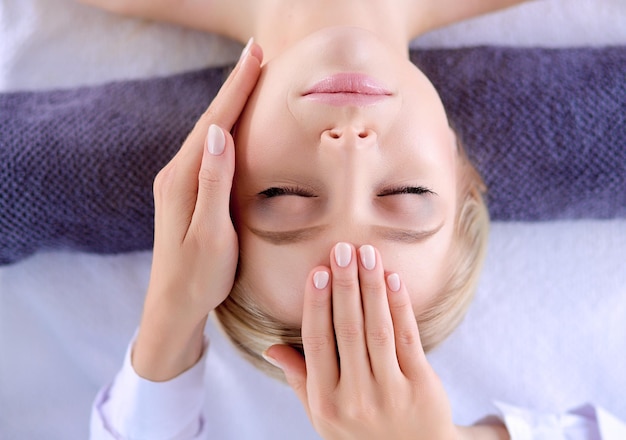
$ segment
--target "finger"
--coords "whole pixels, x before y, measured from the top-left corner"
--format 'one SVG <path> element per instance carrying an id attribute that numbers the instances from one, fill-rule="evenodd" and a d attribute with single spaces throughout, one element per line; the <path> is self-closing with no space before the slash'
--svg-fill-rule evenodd
<path id="1" fill-rule="evenodd" d="M 331 253 L 333 322 L 340 362 L 340 369 L 349 373 L 349 377 L 358 382 L 371 374 L 364 336 L 364 322 L 360 288 L 358 278 L 358 270 L 354 246 L 347 243 L 338 243 Z"/>
<path id="2" fill-rule="evenodd" d="M 388 379 L 399 374 L 400 370 L 397 358 L 393 324 L 387 297 L 387 291 L 384 272 L 379 252 L 372 245 L 364 245 L 359 248 L 359 278 L 364 315 L 365 327 L 365 334 L 370 363 L 374 376 L 379 380 Z"/>
<path id="3" fill-rule="evenodd" d="M 308 414 L 310 414 L 307 391 L 307 370 L 304 358 L 294 349 L 286 345 L 273 345 L 264 352 L 263 356 L 268 362 L 282 370 L 289 385 L 292 388 Z"/>
<path id="4" fill-rule="evenodd" d="M 184 229 L 189 226 L 197 199 L 198 183 L 198 175 L 202 160 L 206 137 L 210 124 L 216 124 L 229 132 L 243 109 L 247 100 L 255 85 L 260 73 L 260 61 L 263 53 L 258 45 L 253 44 L 242 57 L 209 107 L 196 124 L 179 151 L 166 167 L 160 172 L 155 181 L 155 205 L 161 204 L 161 200 L 166 201 L 167 209 L 162 220 L 165 229 Z"/>
<path id="5" fill-rule="evenodd" d="M 240 59 L 228 77 L 211 104 L 200 120 L 206 124 L 216 123 L 230 131 L 237 120 L 258 80 L 261 72 L 261 65 L 263 57 L 262 48 L 251 39 L 246 46 L 243 51 Z"/>
<path id="6" fill-rule="evenodd" d="M 230 222 L 229 207 L 234 169 L 234 143 L 231 135 L 213 123 L 208 129 L 202 161 L 198 177 L 198 187 L 196 203 L 191 222 L 190 228 L 211 228 L 215 230 L 224 221 Z"/>
<path id="7" fill-rule="evenodd" d="M 325 267 L 319 267 L 310 272 L 305 288 L 304 297 L 302 327 L 301 332 L 309 382 L 312 390 L 316 391 L 316 395 L 326 395 L 335 389 L 339 374 L 332 317 L 330 270 Z"/>
<path id="8" fill-rule="evenodd" d="M 220 89 L 208 108 L 202 115 L 195 125 L 177 156 L 188 157 L 190 161 L 197 158 L 197 150 L 194 145 L 203 144 L 205 135 L 210 125 L 215 123 L 230 132 L 244 108 L 246 103 L 256 84 L 261 72 L 262 50 L 258 45 L 250 41 L 244 50 L 240 59 Z"/>
<path id="9" fill-rule="evenodd" d="M 387 276 L 387 293 L 391 315 L 393 323 L 397 356 L 399 365 L 401 370 L 408 379 L 413 380 L 419 379 L 423 367 L 427 364 L 420 338 L 417 324 L 410 297 L 405 285 L 402 282 L 398 274 L 392 273 Z"/>

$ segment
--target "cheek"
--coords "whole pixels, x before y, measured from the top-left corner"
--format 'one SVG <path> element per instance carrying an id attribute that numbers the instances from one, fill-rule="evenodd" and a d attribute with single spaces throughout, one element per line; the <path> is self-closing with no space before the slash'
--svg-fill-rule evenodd
<path id="1" fill-rule="evenodd" d="M 243 279 L 250 288 L 249 294 L 254 302 L 272 316 L 290 326 L 300 327 L 302 318 L 303 297 L 305 284 L 309 273 L 316 264 L 310 255 L 304 252 L 299 252 L 288 246 L 271 246 L 254 237 L 245 238 L 245 234 L 240 234 L 240 249 L 241 255 L 239 277 Z"/>
<path id="2" fill-rule="evenodd" d="M 406 286 L 411 298 L 416 315 L 420 314 L 425 308 L 441 291 L 446 282 L 451 269 L 449 265 L 449 256 L 450 242 L 448 237 L 442 234 L 431 241 L 418 246 L 413 250 L 394 254 L 393 249 L 388 253 L 383 253 L 382 257 L 386 272 L 397 272 Z M 442 229 L 441 233 L 448 232 Z"/>
<path id="3" fill-rule="evenodd" d="M 390 224 L 405 225 L 409 228 L 417 226 L 424 229 L 431 229 L 437 227 L 441 221 L 442 216 L 440 213 L 441 208 L 431 198 L 412 195 L 396 195 L 381 198 L 375 202 L 381 216 L 387 219 Z"/>
<path id="4" fill-rule="evenodd" d="M 415 314 L 418 315 L 424 311 L 428 304 L 440 293 L 445 281 L 445 273 L 448 269 L 445 261 L 442 261 L 440 267 L 435 267 L 432 263 L 427 266 L 418 264 L 403 278 L 410 294 Z"/>
<path id="5" fill-rule="evenodd" d="M 296 230 L 303 225 L 312 224 L 320 212 L 321 208 L 318 198 L 309 197 L 283 196 L 265 200 L 262 199 L 250 204 L 248 208 L 249 213 L 248 218 L 254 219 L 254 223 L 259 229 L 274 230 Z"/>

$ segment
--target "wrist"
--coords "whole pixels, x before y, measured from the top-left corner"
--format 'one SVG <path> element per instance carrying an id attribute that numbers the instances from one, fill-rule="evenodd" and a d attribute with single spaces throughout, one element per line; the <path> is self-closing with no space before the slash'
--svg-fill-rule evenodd
<path id="1" fill-rule="evenodd" d="M 206 321 L 206 317 L 192 327 L 188 324 L 184 325 L 156 320 L 152 317 L 143 317 L 131 354 L 131 364 L 136 373 L 142 378 L 156 382 L 171 380 L 195 365 L 202 356 L 204 349 L 204 328 Z"/>

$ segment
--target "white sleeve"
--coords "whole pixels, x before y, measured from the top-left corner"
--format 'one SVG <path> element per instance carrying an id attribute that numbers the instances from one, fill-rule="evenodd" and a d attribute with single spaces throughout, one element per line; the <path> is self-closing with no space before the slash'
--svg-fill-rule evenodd
<path id="1" fill-rule="evenodd" d="M 626 439 L 626 424 L 600 407 L 589 405 L 585 405 L 561 414 L 548 414 L 520 408 L 496 401 L 495 405 L 500 412 L 500 419 L 506 425 L 512 440 L 621 440 Z"/>
<path id="2" fill-rule="evenodd" d="M 90 426 L 90 440 L 124 439 L 179 440 L 201 439 L 205 434 L 202 412 L 204 404 L 204 375 L 207 347 L 206 339 L 203 356 L 193 367 L 180 375 L 166 382 L 154 382 L 141 378 L 134 370 L 131 364 L 131 350 L 134 339 L 127 350 L 123 366 L 116 376 L 112 384 L 100 390 L 92 406 Z"/>

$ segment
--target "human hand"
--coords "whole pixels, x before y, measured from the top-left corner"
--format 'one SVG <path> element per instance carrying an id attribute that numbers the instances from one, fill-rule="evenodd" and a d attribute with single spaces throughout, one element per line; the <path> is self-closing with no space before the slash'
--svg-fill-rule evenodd
<path id="1" fill-rule="evenodd" d="M 423 351 L 409 294 L 397 274 L 385 274 L 379 253 L 371 246 L 362 246 L 357 252 L 352 245 L 340 243 L 331 251 L 331 268 L 319 267 L 314 269 L 309 276 L 305 287 L 302 332 L 305 359 L 292 348 L 282 345 L 271 346 L 265 354 L 283 370 L 287 380 L 304 406 L 313 425 L 320 435 L 327 439 L 457 439 L 460 433 L 452 422 L 451 410 L 446 393 L 438 377 L 428 362 Z"/>
<path id="2" fill-rule="evenodd" d="M 115 14 L 129 17 L 171 23 L 202 31 L 222 34 L 240 41 L 245 41 L 250 34 L 250 19 L 256 12 L 254 7 L 256 3 L 245 0 L 228 0 L 222 1 L 214 0 L 175 1 L 167 0 L 77 0 L 78 2 L 108 11 Z"/>
<path id="3" fill-rule="evenodd" d="M 229 204 L 234 168 L 234 142 L 229 132 L 238 118 L 259 76 L 262 53 L 260 46 L 251 44 L 209 107 L 196 124 L 177 154 L 158 174 L 154 183 L 155 215 L 155 235 L 152 267 L 142 320 L 133 351 L 133 367 L 140 376 L 157 381 L 173 378 L 194 364 L 202 352 L 203 330 L 207 315 L 228 296 L 233 285 L 238 258 L 238 240 L 230 217 Z"/>

